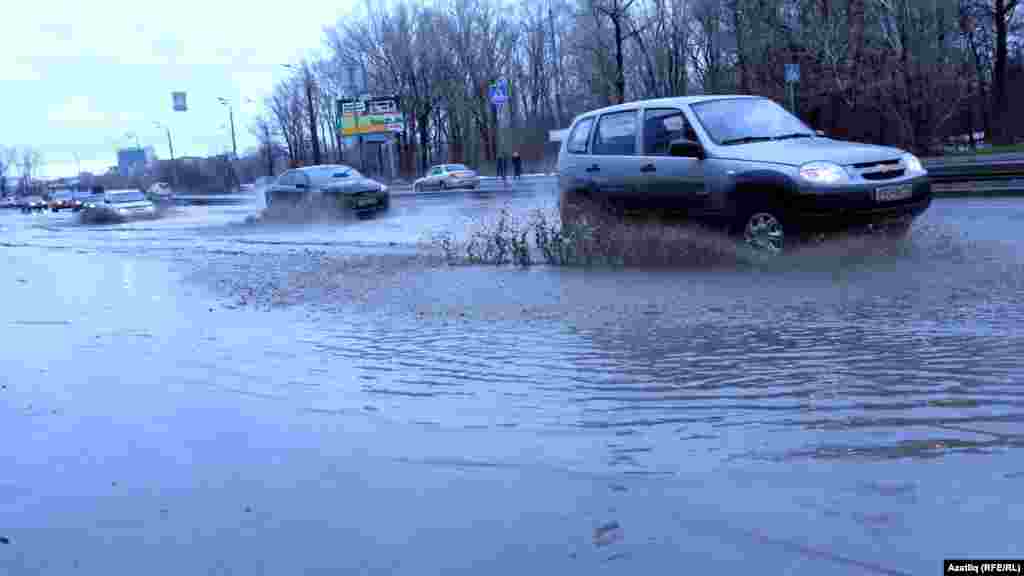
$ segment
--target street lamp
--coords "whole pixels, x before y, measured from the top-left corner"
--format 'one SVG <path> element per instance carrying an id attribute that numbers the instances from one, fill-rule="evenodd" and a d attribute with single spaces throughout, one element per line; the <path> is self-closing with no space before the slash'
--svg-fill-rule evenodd
<path id="1" fill-rule="evenodd" d="M 168 127 L 154 120 L 154 126 L 159 129 L 164 129 L 166 132 L 168 143 L 171 166 L 171 183 L 172 187 L 176 185 L 176 165 L 173 148 L 171 133 Z"/>
<path id="2" fill-rule="evenodd" d="M 228 108 L 231 128 L 232 144 L 233 157 L 237 158 L 237 146 L 235 128 L 233 117 L 233 108 L 231 105 L 230 101 L 222 97 L 217 97 L 220 103 Z"/>
<path id="3" fill-rule="evenodd" d="M 313 105 L 312 87 L 313 83 L 308 66 L 304 63 L 301 69 L 304 75 L 304 81 L 308 107 L 309 120 L 309 124 L 313 153 L 313 165 L 319 165 L 321 161 L 316 115 L 316 111 Z M 283 64 L 282 66 L 293 71 L 298 72 L 299 68 L 290 64 Z"/>

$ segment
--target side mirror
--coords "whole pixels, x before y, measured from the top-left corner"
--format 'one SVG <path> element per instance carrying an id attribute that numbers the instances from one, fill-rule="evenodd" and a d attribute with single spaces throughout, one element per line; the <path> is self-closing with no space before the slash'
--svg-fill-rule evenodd
<path id="1" fill-rule="evenodd" d="M 685 139 L 679 139 L 671 142 L 669 149 L 669 155 L 675 157 L 686 157 L 703 159 L 705 156 L 703 147 L 697 142 Z"/>
<path id="2" fill-rule="evenodd" d="M 825 132 L 822 130 L 816 130 L 815 132 L 818 137 L 825 137 Z"/>

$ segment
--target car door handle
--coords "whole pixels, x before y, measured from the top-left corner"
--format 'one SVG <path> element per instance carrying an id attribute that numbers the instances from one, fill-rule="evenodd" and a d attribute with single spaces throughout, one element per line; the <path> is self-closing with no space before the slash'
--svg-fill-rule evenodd
<path id="1" fill-rule="evenodd" d="M 656 168 L 654 164 L 647 164 L 642 167 L 641 167 L 640 171 L 643 173 L 647 173 L 656 172 Z"/>
<path id="2" fill-rule="evenodd" d="M 593 164 L 593 165 L 587 168 L 586 167 L 586 172 L 591 173 L 600 171 L 600 167 L 596 164 Z"/>

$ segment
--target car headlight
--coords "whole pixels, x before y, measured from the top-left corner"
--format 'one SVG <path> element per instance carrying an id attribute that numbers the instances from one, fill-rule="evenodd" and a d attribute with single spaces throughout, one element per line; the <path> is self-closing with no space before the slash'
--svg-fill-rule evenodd
<path id="1" fill-rule="evenodd" d="M 800 175 L 805 181 L 817 184 L 839 184 L 847 181 L 848 175 L 844 169 L 837 164 L 829 162 L 812 162 L 800 166 Z"/>
<path id="2" fill-rule="evenodd" d="M 388 192 L 388 190 L 389 190 L 387 186 L 383 184 L 381 184 L 379 188 L 379 192 L 384 193 Z"/>
<path id="3" fill-rule="evenodd" d="M 126 208 L 119 208 L 118 207 L 117 212 L 121 214 L 125 214 L 129 212 L 128 211 Z"/>
<path id="4" fill-rule="evenodd" d="M 903 156 L 903 161 L 908 172 L 915 173 L 923 173 L 925 170 L 919 158 L 909 153 L 908 153 Z"/>

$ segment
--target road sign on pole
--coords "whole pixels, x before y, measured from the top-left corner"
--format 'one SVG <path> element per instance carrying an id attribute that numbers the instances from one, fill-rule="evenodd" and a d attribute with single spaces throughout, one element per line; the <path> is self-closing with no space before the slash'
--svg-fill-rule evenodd
<path id="1" fill-rule="evenodd" d="M 490 85 L 489 90 L 489 98 L 492 103 L 499 106 L 507 102 L 508 98 L 507 81 L 503 78 Z"/>
<path id="2" fill-rule="evenodd" d="M 796 114 L 796 84 L 800 82 L 800 68 L 799 64 L 785 64 L 785 80 L 790 102 L 790 109 L 791 113 Z"/>
<path id="3" fill-rule="evenodd" d="M 799 64 L 785 64 L 785 79 L 786 83 L 795 83 L 800 82 L 800 68 Z"/>

